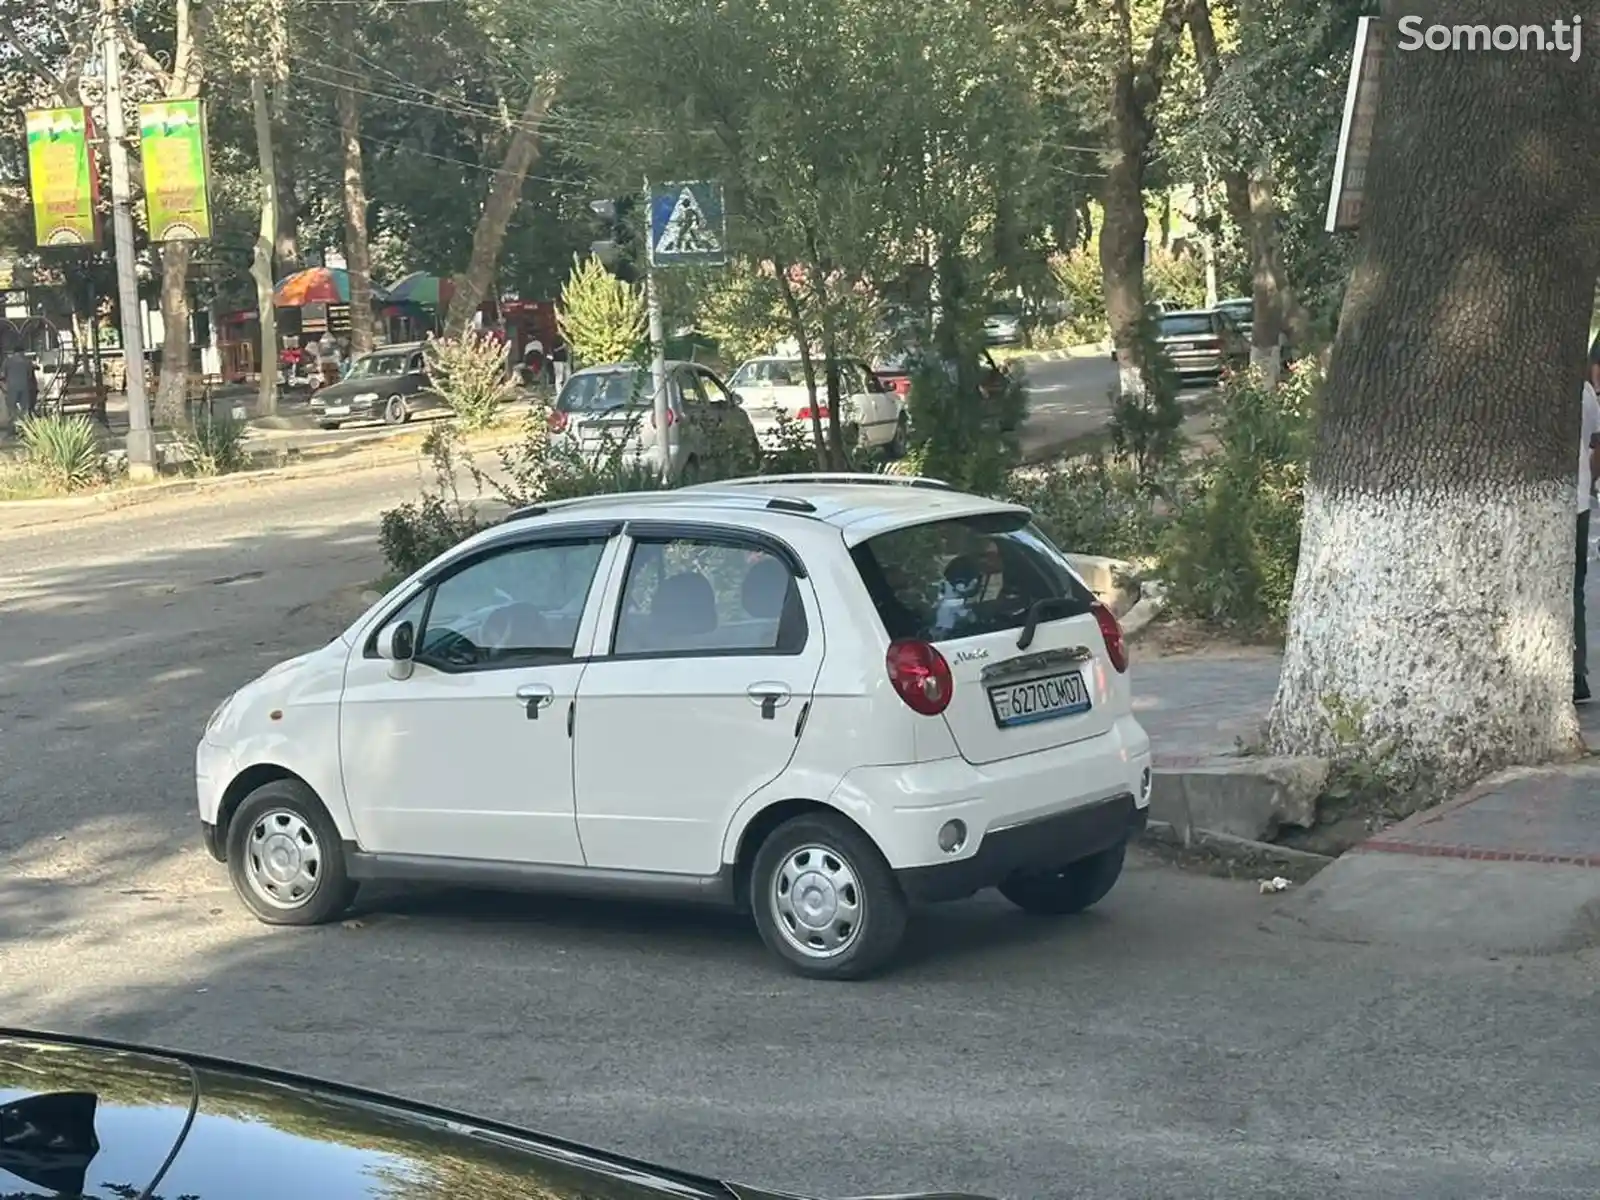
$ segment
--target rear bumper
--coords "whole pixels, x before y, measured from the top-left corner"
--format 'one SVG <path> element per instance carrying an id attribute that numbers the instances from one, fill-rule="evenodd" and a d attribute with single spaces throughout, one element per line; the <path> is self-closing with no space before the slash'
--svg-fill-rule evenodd
<path id="1" fill-rule="evenodd" d="M 975 855 L 956 861 L 898 870 L 894 874 L 908 900 L 918 904 L 961 899 L 998 884 L 1015 874 L 1059 868 L 1114 847 L 1145 828 L 1149 809 L 1137 806 L 1132 793 L 1123 793 L 1097 802 L 986 833 Z"/>

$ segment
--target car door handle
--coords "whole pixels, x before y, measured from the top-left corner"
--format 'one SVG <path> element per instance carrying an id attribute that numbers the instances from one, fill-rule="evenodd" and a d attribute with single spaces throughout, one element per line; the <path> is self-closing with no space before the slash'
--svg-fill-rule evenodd
<path id="1" fill-rule="evenodd" d="M 531 720 L 537 719 L 541 709 L 553 703 L 554 691 L 552 686 L 544 684 L 527 684 L 518 688 L 515 694 L 516 698 L 525 705 L 527 718 Z"/>
<path id="2" fill-rule="evenodd" d="M 792 695 L 791 689 L 785 684 L 774 682 L 765 682 L 750 685 L 747 689 L 747 695 L 752 702 L 760 706 L 762 719 L 774 720 L 777 708 L 788 703 Z"/>

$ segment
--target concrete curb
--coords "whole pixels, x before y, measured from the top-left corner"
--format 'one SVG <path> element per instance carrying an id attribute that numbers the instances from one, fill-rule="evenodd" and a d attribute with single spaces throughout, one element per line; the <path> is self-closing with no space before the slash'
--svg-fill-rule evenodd
<path id="1" fill-rule="evenodd" d="M 1004 355 L 1000 360 L 1006 365 L 1013 364 L 1025 365 L 1032 362 L 1054 362 L 1077 358 L 1092 357 L 1110 354 L 1110 348 L 1102 344 L 1081 344 L 1057 350 L 1027 351 Z"/>
<path id="2" fill-rule="evenodd" d="M 1152 580 L 1141 584 L 1141 597 L 1120 620 L 1125 637 L 1132 638 L 1152 623 L 1166 609 L 1168 602 L 1163 582 Z"/>
<path id="3" fill-rule="evenodd" d="M 1151 849 L 1193 852 L 1236 866 L 1249 867 L 1253 873 L 1280 875 L 1297 884 L 1304 884 L 1337 860 L 1330 857 L 1264 842 L 1205 831 L 1196 831 L 1187 839 L 1170 824 L 1152 818 L 1141 841 Z"/>
<path id="4" fill-rule="evenodd" d="M 319 452 L 321 447 L 301 452 L 311 461 L 214 477 L 175 479 L 83 496 L 0 502 L 0 533 L 66 523 L 85 517 L 141 506 L 175 496 L 242 489 L 278 482 L 325 475 L 383 469 L 417 459 L 421 446 L 347 454 L 349 446 L 389 441 L 400 434 L 330 444 L 329 450 Z M 514 441 L 474 448 L 474 452 L 491 452 L 503 445 L 513 445 Z"/>

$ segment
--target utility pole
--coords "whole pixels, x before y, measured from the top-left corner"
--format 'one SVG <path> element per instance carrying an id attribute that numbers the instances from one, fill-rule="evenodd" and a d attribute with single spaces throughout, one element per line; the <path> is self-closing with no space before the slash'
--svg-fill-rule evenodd
<path id="1" fill-rule="evenodd" d="M 127 456 L 130 479 L 148 479 L 156 474 L 155 444 L 146 391 L 144 344 L 135 262 L 134 231 L 130 200 L 130 181 L 120 72 L 121 56 L 115 0 L 101 0 L 101 24 L 106 118 L 113 204 L 113 230 L 129 421 Z"/>
<path id="2" fill-rule="evenodd" d="M 645 278 L 648 326 L 651 349 L 653 393 L 653 413 L 661 455 L 661 475 L 664 485 L 671 482 L 671 449 L 676 437 L 676 428 L 672 425 L 667 384 L 664 322 L 655 273 L 650 188 L 646 179 L 643 195 L 644 231 L 646 246 L 646 274 Z"/>

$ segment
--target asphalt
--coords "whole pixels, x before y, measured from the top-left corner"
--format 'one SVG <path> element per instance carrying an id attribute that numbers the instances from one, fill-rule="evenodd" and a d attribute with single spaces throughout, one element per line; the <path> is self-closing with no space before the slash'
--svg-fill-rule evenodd
<path id="1" fill-rule="evenodd" d="M 1139 860 L 1100 910 L 1080 920 L 1030 921 L 990 898 L 918 914 L 902 969 L 879 982 L 825 986 L 783 975 L 741 921 L 703 913 L 439 892 L 374 894 L 347 924 L 314 931 L 269 931 L 247 919 L 195 839 L 191 749 L 208 712 L 229 691 L 273 661 L 332 637 L 380 568 L 373 535 L 379 512 L 415 489 L 415 468 L 403 467 L 166 500 L 65 525 L 0 533 L 0 1009 L 7 1022 L 171 1044 L 366 1084 L 515 1121 L 644 1157 L 821 1196 L 936 1187 L 1010 1197 L 1590 1197 L 1600 1168 L 1599 1056 L 1592 1013 L 1600 959 L 1593 951 L 1526 958 L 1375 945 L 1305 932 L 1272 917 L 1289 898 Z"/>

